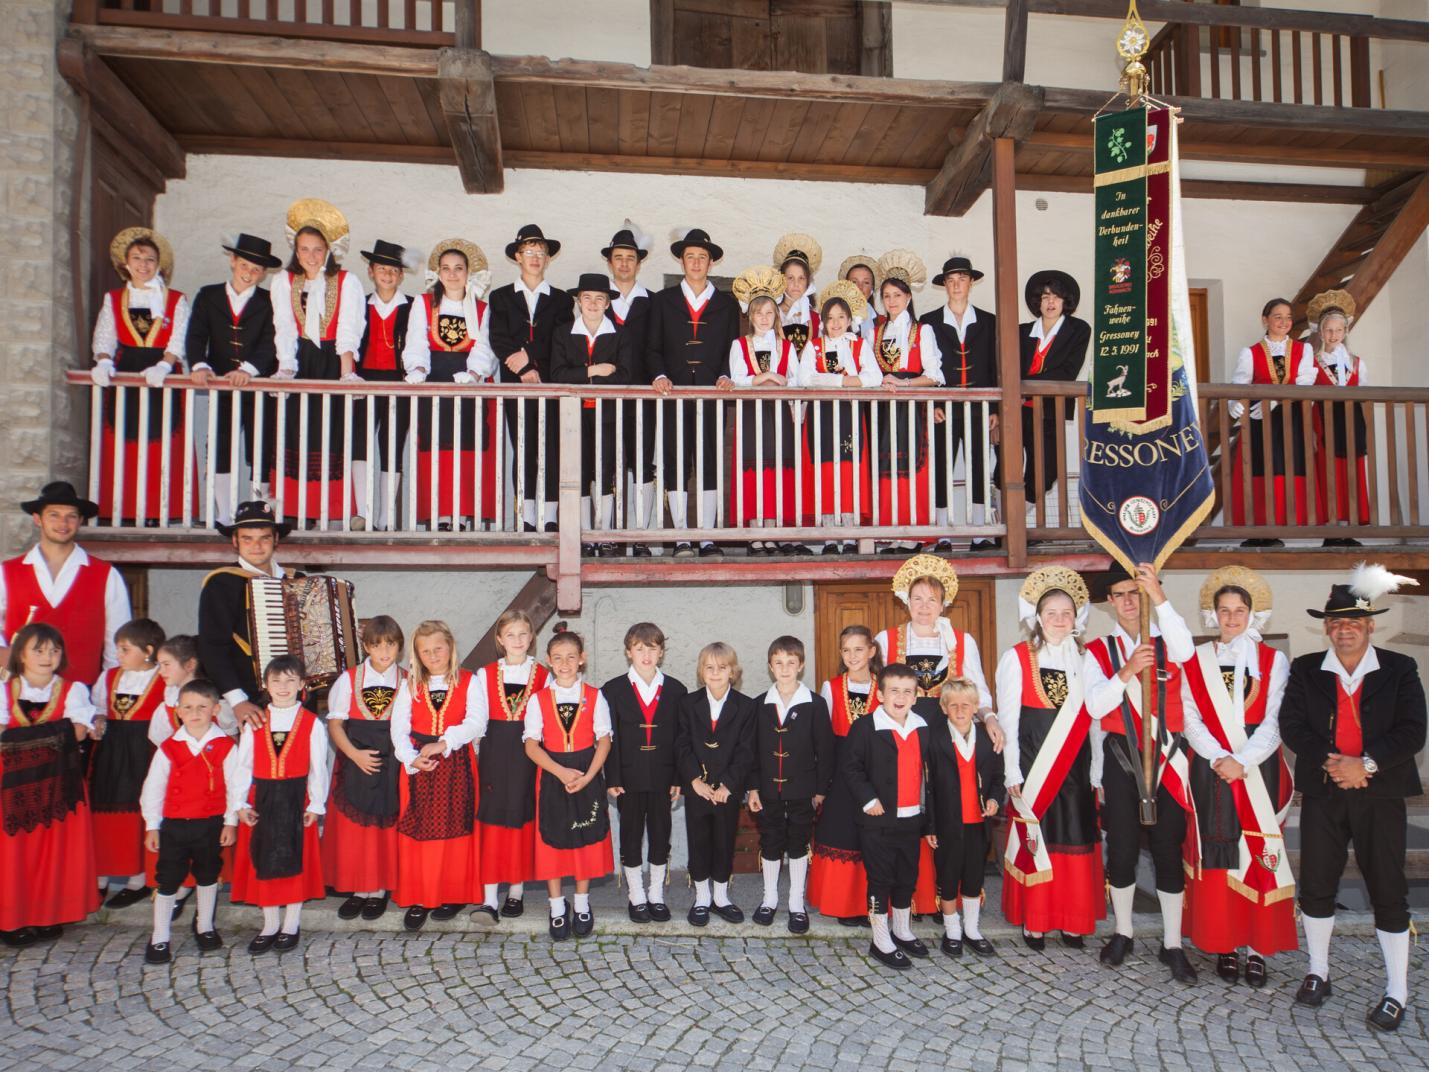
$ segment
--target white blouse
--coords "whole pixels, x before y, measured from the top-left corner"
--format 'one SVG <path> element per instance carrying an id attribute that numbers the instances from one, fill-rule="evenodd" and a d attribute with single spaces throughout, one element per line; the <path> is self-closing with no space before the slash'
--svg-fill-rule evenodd
<path id="1" fill-rule="evenodd" d="M 985 714 L 993 712 L 993 698 L 986 681 L 982 666 L 980 651 L 975 638 L 971 633 L 964 633 L 963 676 L 977 686 L 980 712 Z M 905 647 L 904 656 L 939 656 L 938 669 L 951 671 L 949 667 L 950 653 L 941 633 L 926 637 L 917 636 L 908 622 L 898 628 L 902 634 Z M 876 640 L 882 660 L 886 666 L 889 660 L 888 645 L 888 630 L 878 633 Z"/>
<path id="2" fill-rule="evenodd" d="M 1251 346 L 1240 349 L 1231 382 L 1238 384 L 1252 384 L 1254 379 L 1255 358 Z M 1297 385 L 1312 385 L 1316 377 L 1314 360 L 1301 360 L 1291 371 L 1291 382 Z M 1267 337 L 1261 340 L 1272 356 L 1284 356 L 1291 340 L 1287 338 L 1275 342 Z M 1232 402 L 1228 410 L 1232 418 L 1239 419 L 1245 407 L 1241 402 Z M 1262 403 L 1256 402 L 1251 405 L 1251 418 L 1259 420 L 1262 415 Z M 1272 402 L 1272 409 L 1279 404 Z"/>
<path id="3" fill-rule="evenodd" d="M 1191 690 L 1186 671 L 1182 675 L 1182 694 L 1185 736 L 1192 748 L 1211 763 L 1228 755 L 1246 767 L 1257 765 L 1272 755 L 1281 743 L 1278 725 L 1279 712 L 1289 676 L 1289 661 L 1285 654 L 1277 650 L 1274 655 L 1269 682 L 1260 682 L 1261 688 L 1269 688 L 1263 721 L 1249 733 L 1246 743 L 1239 752 L 1230 752 L 1220 746 L 1205 724 Z M 1229 646 L 1214 642 L 1207 642 L 1217 665 L 1232 665 L 1236 659 Z M 1219 682 L 1211 681 L 1208 686 L 1215 689 Z"/>
<path id="4" fill-rule="evenodd" d="M 335 679 L 329 689 L 327 720 L 347 720 L 350 716 L 353 687 L 353 681 L 346 672 Z M 363 687 L 385 686 L 397 689 L 401 683 L 402 673 L 400 665 L 395 662 L 384 671 L 380 672 L 373 667 L 370 659 L 364 659 L 357 671 Z"/>
<path id="5" fill-rule="evenodd" d="M 288 271 L 280 271 L 273 278 L 271 289 L 278 371 L 296 373 L 298 366 L 298 344 L 300 336 L 321 345 L 321 321 L 329 278 L 324 273 L 312 280 L 304 279 L 301 285 L 308 297 L 304 324 L 300 327 L 295 319 L 292 304 L 292 280 Z M 361 285 L 352 272 L 340 273 L 341 285 L 335 340 L 337 354 L 358 354 L 365 326 L 367 302 Z"/>
<path id="6" fill-rule="evenodd" d="M 112 360 L 117 351 L 118 338 L 112 303 L 106 291 L 100 307 L 92 337 L 91 353 Z M 167 292 L 157 277 L 154 284 L 144 288 L 137 288 L 132 283 L 126 284 L 129 295 L 129 307 L 131 311 L 146 310 L 157 319 L 163 315 L 167 305 Z M 187 328 L 190 311 L 187 296 L 181 296 L 175 306 L 172 329 L 168 342 L 164 348 L 165 353 L 180 359 L 184 358 Z"/>
<path id="7" fill-rule="evenodd" d="M 431 365 L 430 326 L 426 312 L 427 304 L 419 294 L 413 299 L 408 315 L 408 326 L 402 356 L 402 364 L 407 373 L 420 372 L 429 374 Z M 480 325 L 474 345 L 466 354 L 465 370 L 479 378 L 488 378 L 496 374 L 498 363 L 490 342 L 490 311 L 489 306 L 480 317 Z M 443 295 L 438 310 L 438 315 L 464 317 L 464 301 Z"/>
<path id="8" fill-rule="evenodd" d="M 1015 647 L 1004 652 L 999 661 L 995 674 L 998 702 L 998 719 L 1005 736 L 1003 752 L 1006 787 L 1020 786 L 1024 780 L 1020 754 L 1019 731 L 1023 689 L 1021 660 Z M 1036 653 L 1039 667 L 1066 672 L 1070 682 L 1080 679 L 1084 657 L 1077 649 L 1073 640 L 1069 638 L 1057 647 L 1045 646 Z"/>
<path id="9" fill-rule="evenodd" d="M 91 702 L 88 688 L 81 683 L 74 682 L 65 698 L 61 718 L 83 726 L 87 729 L 92 726 L 95 710 Z M 60 678 L 53 678 L 44 686 L 32 686 L 27 679 L 21 676 L 21 685 L 18 699 L 38 703 L 47 703 L 51 698 L 55 684 Z M 7 725 L 12 717 L 9 703 L 0 703 L 0 727 Z"/>
<path id="10" fill-rule="evenodd" d="M 858 375 L 861 387 L 876 388 L 882 383 L 883 375 L 870 344 L 864 341 L 858 363 L 854 361 L 853 346 L 860 337 L 852 333 L 846 333 L 836 339 L 824 339 L 823 344 L 826 358 L 831 355 L 837 356 L 841 368 L 845 369 L 847 373 L 822 373 L 817 371 L 818 361 L 812 341 L 805 345 L 799 361 L 798 385 L 802 387 L 836 388 L 842 387 L 844 374 Z"/>
<path id="11" fill-rule="evenodd" d="M 115 695 L 132 695 L 141 696 L 147 691 L 157 672 L 157 667 L 146 670 L 121 672 L 116 680 Z M 97 716 L 107 716 L 109 699 L 107 684 L 108 673 L 103 671 L 91 690 L 91 701 Z"/>
<path id="12" fill-rule="evenodd" d="M 895 340 L 901 353 L 900 370 L 907 370 L 910 332 L 916 327 L 919 332 L 922 371 L 920 375 L 926 376 L 939 386 L 945 384 L 941 361 L 941 352 L 931 325 L 915 324 L 906 308 L 898 317 L 884 325 L 883 338 Z"/>
<path id="13" fill-rule="evenodd" d="M 792 345 L 777 336 L 772 330 L 749 338 L 751 360 L 757 352 L 766 351 L 770 354 L 770 371 L 777 371 L 784 345 L 790 345 L 789 365 L 786 371 L 789 387 L 799 387 L 799 355 L 792 350 Z M 747 387 L 752 385 L 757 372 L 751 373 L 744 356 L 743 337 L 737 337 L 730 345 L 728 364 L 730 377 L 737 386 Z M 754 367 L 758 370 L 757 360 Z"/>
<path id="14" fill-rule="evenodd" d="M 523 740 L 543 742 L 544 720 L 540 706 L 533 697 L 526 710 Z M 613 731 L 609 707 L 600 689 L 595 691 L 596 701 L 593 731 L 596 740 L 612 736 Z M 585 682 L 580 679 L 571 687 L 563 687 L 552 681 L 544 691 L 553 692 L 556 703 L 580 703 Z"/>
<path id="15" fill-rule="evenodd" d="M 410 673 L 398 689 L 393 701 L 390 728 L 395 757 L 402 762 L 408 773 L 416 773 L 415 761 L 420 751 L 411 742 L 413 698 L 414 692 L 413 677 Z M 477 682 L 473 679 L 467 686 L 465 716 L 460 724 L 448 727 L 438 739 L 444 746 L 443 756 L 449 756 L 453 752 L 484 737 L 487 723 L 486 708 L 474 703 L 473 691 Z M 445 675 L 432 675 L 426 685 L 428 692 L 447 690 L 448 686 Z"/>

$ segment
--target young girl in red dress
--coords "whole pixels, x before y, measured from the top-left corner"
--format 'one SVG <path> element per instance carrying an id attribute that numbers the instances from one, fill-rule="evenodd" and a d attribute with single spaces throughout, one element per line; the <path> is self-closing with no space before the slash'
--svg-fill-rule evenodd
<path id="1" fill-rule="evenodd" d="M 270 661 L 264 672 L 264 686 L 269 695 L 263 728 L 243 727 L 240 738 L 238 768 L 230 788 L 229 810 L 237 811 L 239 821 L 231 895 L 232 902 L 257 904 L 263 911 L 263 927 L 248 945 L 249 953 L 286 952 L 299 945 L 302 902 L 325 897 L 317 823 L 325 808 L 330 784 L 328 736 L 320 718 L 300 702 L 304 682 L 300 658 L 286 654 Z"/>
<path id="2" fill-rule="evenodd" d="M 590 880 L 611 874 L 614 864 L 603 768 L 611 747 L 612 727 L 608 706 L 600 690 L 582 680 L 585 657 L 583 640 L 574 632 L 559 632 L 546 645 L 553 680 L 527 707 L 524 733 L 526 754 L 540 769 L 537 785 L 538 828 L 535 849 L 535 879 L 546 879 L 550 901 L 550 935 L 556 941 L 591 934 L 594 922 L 589 900 Z M 567 875 L 575 880 L 574 924 L 567 911 L 561 883 Z"/>
<path id="3" fill-rule="evenodd" d="M 143 847 L 145 830 L 140 808 L 140 791 L 154 751 L 148 725 L 163 702 L 164 685 L 156 666 L 157 652 L 165 637 L 162 627 L 150 619 L 134 619 L 116 630 L 115 640 L 119 665 L 103 673 L 93 689 L 92 700 L 96 713 L 93 735 L 96 741 L 89 758 L 89 797 L 95 848 L 95 864 L 102 891 L 107 877 L 122 876 L 126 885 L 107 900 L 105 908 L 123 909 L 148 898 Z"/>
<path id="4" fill-rule="evenodd" d="M 836 917 L 843 926 L 868 926 L 867 882 L 860 849 L 855 809 L 861 805 L 854 801 L 844 777 L 836 776 L 816 823 L 807 901 L 822 915 Z M 836 740 L 836 767 L 842 772 L 844 742 L 853 723 L 879 706 L 876 675 L 882 667 L 879 650 L 871 631 L 864 625 L 852 625 L 840 632 L 841 667 L 839 675 L 825 682 L 820 692 L 830 712 Z"/>
<path id="5" fill-rule="evenodd" d="M 395 619 L 382 614 L 365 622 L 360 633 L 367 659 L 335 680 L 328 695 L 328 730 L 336 754 L 331 799 L 321 841 L 324 879 L 337 890 L 351 893 L 338 910 L 339 918 L 375 920 L 385 912 L 398 874 L 396 832 L 400 771 L 394 755 L 389 722 L 392 704 L 406 673 L 397 663 L 405 648 L 403 633 Z"/>
<path id="6" fill-rule="evenodd" d="M 445 622 L 430 620 L 422 622 L 414 632 L 412 670 L 399 688 L 393 704 L 390 728 L 395 757 L 405 769 L 399 784 L 400 811 L 397 827 L 397 882 L 393 896 L 399 905 L 409 906 L 404 918 L 405 929 L 416 931 L 424 925 L 429 915 L 440 922 L 453 919 L 466 905 L 481 900 L 480 849 L 476 818 L 478 788 L 473 744 L 485 734 L 486 719 L 476 702 L 473 675 L 459 667 L 455 637 Z"/>
<path id="7" fill-rule="evenodd" d="M 58 937 L 64 923 L 79 921 L 99 906 L 91 828 L 79 743 L 90 731 L 94 712 L 87 687 L 60 677 L 66 666 L 64 641 L 58 630 L 47 624 L 33 623 L 20 629 L 12 640 L 0 716 L 0 932 L 6 945 L 21 946 Z"/>
<path id="8" fill-rule="evenodd" d="M 499 617 L 493 634 L 500 659 L 477 670 L 473 703 L 485 714 L 486 732 L 481 744 L 480 795 L 477 818 L 480 835 L 480 869 L 484 887 L 483 902 L 472 912 L 497 920 L 500 883 L 508 883 L 508 894 L 498 913 L 509 918 L 523 914 L 524 883 L 534 877 L 536 767 L 526 754 L 524 743 L 525 720 L 532 698 L 549 684 L 549 672 L 529 653 L 535 639 L 535 625 L 523 610 L 508 610 Z"/>

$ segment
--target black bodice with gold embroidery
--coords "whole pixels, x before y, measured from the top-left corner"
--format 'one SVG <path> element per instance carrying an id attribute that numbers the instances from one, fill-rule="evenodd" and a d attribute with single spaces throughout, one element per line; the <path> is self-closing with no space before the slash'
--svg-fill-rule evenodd
<path id="1" fill-rule="evenodd" d="M 783 326 L 783 334 L 793 345 L 793 352 L 795 356 L 801 354 L 810 337 L 810 328 L 809 324 L 791 323 Z"/>
<path id="2" fill-rule="evenodd" d="M 466 341 L 468 336 L 465 315 L 456 315 L 443 313 L 437 317 L 437 334 L 444 344 L 454 348 L 462 346 Z"/>
<path id="3" fill-rule="evenodd" d="M 1041 832 L 1050 851 L 1082 853 L 1093 851 L 1098 839 L 1093 791 L 1091 784 L 1091 747 L 1089 738 L 1084 740 L 1041 822 Z M 1024 698 L 1017 726 L 1020 772 L 1024 780 L 1031 770 L 1069 693 L 1068 676 L 1064 670 L 1040 667 L 1034 652 L 1031 658 L 1031 669 L 1036 676 L 1034 694 L 1039 706 L 1028 706 L 1029 697 Z"/>
<path id="4" fill-rule="evenodd" d="M 1227 694 L 1233 694 L 1235 671 L 1235 666 L 1220 665 L 1220 671 Z M 1254 679 L 1251 674 L 1245 673 L 1243 683 L 1243 694 L 1248 699 L 1252 693 L 1254 686 Z"/>
<path id="5" fill-rule="evenodd" d="M 393 686 L 378 685 L 365 687 L 361 690 L 363 704 L 373 719 L 382 719 L 386 716 L 394 698 L 396 690 Z"/>
<path id="6" fill-rule="evenodd" d="M 1068 682 L 1066 672 L 1062 670 L 1039 667 L 1039 676 L 1043 693 L 1055 709 L 1059 709 L 1066 700 L 1069 692 Z"/>

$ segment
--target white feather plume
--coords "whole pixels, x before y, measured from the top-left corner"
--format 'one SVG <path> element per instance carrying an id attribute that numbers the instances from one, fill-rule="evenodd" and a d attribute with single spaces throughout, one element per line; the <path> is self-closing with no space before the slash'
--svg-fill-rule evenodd
<path id="1" fill-rule="evenodd" d="M 631 230 L 636 245 L 639 250 L 646 252 L 652 249 L 654 240 L 652 236 L 645 231 L 631 219 L 626 217 L 621 228 Z"/>
<path id="2" fill-rule="evenodd" d="M 236 231 L 232 233 L 223 233 L 220 237 L 220 248 L 231 248 L 237 246 L 239 235 Z"/>
<path id="3" fill-rule="evenodd" d="M 1384 596 L 1395 592 L 1403 585 L 1418 585 L 1418 581 L 1410 577 L 1394 574 L 1382 565 L 1361 561 L 1352 571 L 1349 584 L 1350 592 L 1358 598 L 1365 599 L 1373 603 Z"/>
<path id="4" fill-rule="evenodd" d="M 418 250 L 409 247 L 405 247 L 401 259 L 405 271 L 415 271 L 421 268 L 424 262 L 422 256 Z"/>
<path id="5" fill-rule="evenodd" d="M 684 241 L 690 232 L 695 228 L 692 226 L 676 226 L 670 230 L 670 239 L 671 243 L 676 243 Z"/>

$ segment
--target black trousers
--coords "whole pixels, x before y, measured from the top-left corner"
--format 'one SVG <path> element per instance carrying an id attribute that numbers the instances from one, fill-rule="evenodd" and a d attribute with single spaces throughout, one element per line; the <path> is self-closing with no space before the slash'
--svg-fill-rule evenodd
<path id="1" fill-rule="evenodd" d="M 910 909 L 918 877 L 919 853 L 919 819 L 899 821 L 899 825 L 884 827 L 863 826 L 860 830 L 860 842 L 866 875 L 870 914 L 883 914 L 891 907 L 895 909 Z"/>
<path id="2" fill-rule="evenodd" d="M 602 406 L 598 431 L 600 442 L 600 465 L 598 490 L 593 494 L 600 495 L 609 495 L 615 492 L 616 441 L 616 428 L 613 402 L 607 401 Z M 582 497 L 592 495 L 592 484 L 596 482 L 596 441 L 597 433 L 596 412 L 594 408 L 583 408 L 581 419 L 582 466 L 581 493 Z M 599 518 L 598 510 L 593 520 L 598 524 Z M 631 463 L 625 461 L 627 469 Z"/>
<path id="3" fill-rule="evenodd" d="M 721 460 L 717 455 L 716 406 L 714 402 L 699 402 L 691 400 L 658 403 L 662 406 L 664 477 L 665 492 L 684 492 L 716 491 L 716 476 Z M 698 448 L 703 443 L 702 467 L 697 466 Z M 693 507 L 687 519 L 692 527 L 697 521 Z M 701 435 L 699 412 L 703 409 L 703 431 Z"/>
<path id="4" fill-rule="evenodd" d="M 559 490 L 559 417 L 557 399 L 545 400 L 545 435 L 541 436 L 540 417 L 543 406 L 539 400 L 509 400 L 505 402 L 506 431 L 509 438 L 510 456 L 513 460 L 513 479 L 524 479 L 521 497 L 528 501 L 542 500 L 546 503 L 556 503 Z M 544 488 L 538 488 L 541 461 L 544 456 Z M 518 456 L 518 429 L 524 438 L 524 453 Z M 514 468 L 518 463 L 523 467 L 518 473 Z M 537 529 L 541 528 L 541 518 L 537 517 Z"/>
<path id="5" fill-rule="evenodd" d="M 763 860 L 778 861 L 786 855 L 791 861 L 808 855 L 814 820 L 814 809 L 812 799 L 790 799 L 768 798 L 761 795 L 762 809 L 755 814 L 760 836 L 760 853 Z"/>
<path id="6" fill-rule="evenodd" d="M 1102 825 L 1106 833 L 1106 877 L 1112 887 L 1126 887 L 1134 884 L 1142 830 L 1147 829 L 1158 891 L 1181 894 L 1186 886 L 1181 847 L 1186 833 L 1186 812 L 1162 783 L 1156 794 L 1157 823 L 1145 829 L 1140 822 L 1137 782 L 1123 767 L 1112 749 L 1123 750 L 1128 741 L 1122 734 L 1108 734 L 1104 744 Z"/>
<path id="7" fill-rule="evenodd" d="M 987 461 L 986 430 L 979 402 L 973 404 L 970 419 L 966 422 L 968 442 L 964 443 L 964 412 L 955 395 L 950 422 L 935 426 L 935 438 L 936 506 L 940 508 L 957 505 L 947 501 L 952 475 L 949 469 L 944 436 L 952 436 L 952 460 L 955 466 L 959 453 L 963 453 L 965 480 L 971 485 L 971 502 L 985 506 L 985 494 Z"/>
<path id="8" fill-rule="evenodd" d="M 941 841 L 933 853 L 939 897 L 948 905 L 959 897 L 977 898 L 982 894 L 988 841 L 985 822 L 963 824 L 961 846 L 957 848 L 947 846 Z"/>
<path id="9" fill-rule="evenodd" d="M 636 868 L 642 866 L 642 841 L 648 835 L 649 841 L 649 860 L 652 865 L 666 865 L 669 859 L 672 824 L 671 803 L 668 790 L 648 791 L 634 791 L 626 790 L 616 800 L 619 819 L 619 842 L 622 867 Z"/>
<path id="10" fill-rule="evenodd" d="M 217 406 L 216 433 L 213 447 L 215 473 L 224 475 L 232 473 L 232 446 L 234 439 L 233 414 L 233 396 L 239 397 L 239 427 L 242 434 L 237 462 L 240 472 L 252 460 L 254 449 L 254 392 L 240 392 L 215 392 L 210 399 L 210 405 Z M 272 461 L 268 452 L 260 446 L 258 452 L 258 479 L 262 479 Z"/>
<path id="11" fill-rule="evenodd" d="M 1392 933 L 1404 932 L 1409 927 L 1408 888 L 1406 873 L 1406 805 L 1403 799 L 1368 797 L 1362 790 L 1344 790 L 1333 786 L 1326 797 L 1304 795 L 1300 817 L 1301 847 L 1299 904 L 1303 915 L 1319 918 L 1334 916 L 1335 900 L 1347 860 L 1348 847 L 1353 844 L 1356 861 L 1365 882 L 1377 929 Z"/>
<path id="12" fill-rule="evenodd" d="M 738 799 L 732 799 L 724 805 L 705 805 L 697 811 L 687 799 L 684 810 L 688 847 L 688 872 L 691 880 L 696 882 L 712 879 L 716 882 L 729 882 L 732 873 L 733 859 L 740 815 Z"/>
<path id="13" fill-rule="evenodd" d="M 210 886 L 218 881 L 222 865 L 220 839 L 223 827 L 222 815 L 203 819 L 182 819 L 164 818 L 160 828 L 160 846 L 155 869 L 155 880 L 159 895 L 174 896 L 191 872 L 197 886 Z"/>

